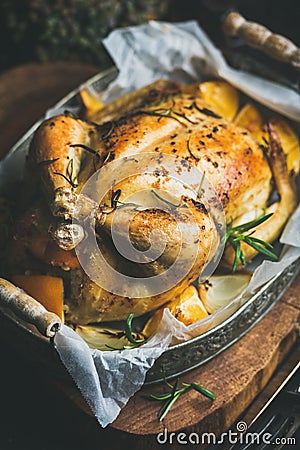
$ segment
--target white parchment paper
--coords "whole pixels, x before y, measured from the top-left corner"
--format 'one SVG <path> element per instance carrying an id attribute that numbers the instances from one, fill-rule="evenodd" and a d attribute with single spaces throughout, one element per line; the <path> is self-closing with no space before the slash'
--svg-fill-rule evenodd
<path id="1" fill-rule="evenodd" d="M 295 120 L 300 120 L 300 96 L 296 92 L 272 82 L 264 80 L 254 75 L 244 73 L 228 67 L 222 55 L 195 22 L 175 24 L 152 22 L 141 26 L 117 30 L 111 33 L 104 43 L 119 70 L 119 76 L 102 96 L 102 100 L 108 102 L 121 95 L 161 78 L 175 79 L 182 82 L 191 82 L 212 76 L 225 79 L 253 98 L 272 109 Z M 61 359 L 93 411 L 101 426 L 105 427 L 114 420 L 128 400 L 143 384 L 147 371 L 171 342 L 179 342 L 200 334 L 220 323 L 228 317 L 260 287 L 298 258 L 300 254 L 300 232 L 299 228 L 300 210 L 299 207 L 282 234 L 281 241 L 284 245 L 280 261 L 276 263 L 266 261 L 257 268 L 246 291 L 231 303 L 215 314 L 189 327 L 179 322 L 166 309 L 158 330 L 154 337 L 141 347 L 136 349 L 111 352 L 105 352 L 90 349 L 84 341 L 69 327 L 63 326 L 55 338 L 55 345 Z M 0 173 L 7 172 L 7 166 L 1 164 Z M 11 154 L 7 162 L 11 163 L 11 158 L 15 157 Z"/>

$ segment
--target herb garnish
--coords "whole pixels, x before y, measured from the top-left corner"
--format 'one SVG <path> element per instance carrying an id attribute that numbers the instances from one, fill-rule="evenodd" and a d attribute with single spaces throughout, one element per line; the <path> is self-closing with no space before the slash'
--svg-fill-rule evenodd
<path id="1" fill-rule="evenodd" d="M 181 383 L 182 387 L 178 387 L 179 383 L 179 378 L 177 378 L 174 385 L 169 383 L 164 374 L 164 382 L 171 391 L 161 394 L 152 394 L 146 397 L 149 399 L 156 401 L 162 401 L 163 403 L 158 413 L 158 417 L 159 421 L 163 421 L 167 414 L 170 410 L 179 397 L 191 390 L 195 390 L 211 400 L 215 400 L 216 398 L 215 394 L 206 388 L 199 384 L 194 382 L 192 383 Z"/>
<path id="2" fill-rule="evenodd" d="M 201 179 L 198 190 L 197 194 L 197 198 L 201 199 L 202 195 L 202 189 L 205 178 L 206 173 L 204 170 L 201 177 Z"/>
<path id="3" fill-rule="evenodd" d="M 103 127 L 109 125 L 110 127 L 106 133 L 102 136 L 102 140 L 103 138 L 104 140 L 108 138 L 111 134 L 115 126 L 115 124 L 113 121 L 109 121 L 111 122 L 108 122 L 103 125 L 102 124 L 100 129 L 102 132 L 102 125 Z"/>
<path id="4" fill-rule="evenodd" d="M 179 119 L 181 118 L 194 125 L 197 123 L 193 121 L 184 114 L 182 113 L 177 112 L 174 108 L 175 104 L 175 100 L 173 98 L 172 101 L 172 105 L 169 107 L 163 107 L 155 109 L 143 110 L 138 111 L 139 113 L 159 117 L 158 121 L 165 117 L 173 119 L 180 123 L 182 125 L 186 126 L 186 124 Z"/>
<path id="5" fill-rule="evenodd" d="M 96 157 L 98 161 L 100 160 L 100 156 L 98 152 L 90 147 L 84 144 L 72 144 L 69 146 L 74 147 L 78 147 L 83 149 L 94 155 L 94 157 Z M 93 164 L 95 172 L 97 170 L 96 166 L 95 159 L 93 159 Z"/>
<path id="6" fill-rule="evenodd" d="M 39 167 L 43 166 L 47 166 L 59 160 L 61 158 L 53 158 L 55 159 L 44 160 L 39 162 L 38 165 Z"/>
<path id="7" fill-rule="evenodd" d="M 136 339 L 135 335 L 132 331 L 132 321 L 134 317 L 134 313 L 130 313 L 128 317 L 127 317 L 125 329 L 125 334 L 127 338 L 131 344 L 134 344 L 134 346 L 138 346 L 146 342 L 147 339 L 146 338 L 140 339 Z"/>
<path id="8" fill-rule="evenodd" d="M 83 149 L 94 155 L 98 155 L 96 156 L 100 157 L 98 152 L 95 150 L 86 145 L 82 144 L 71 144 L 70 147 L 78 147 Z"/>
<path id="9" fill-rule="evenodd" d="M 218 119 L 222 118 L 221 116 L 217 114 L 213 111 L 207 108 L 201 108 L 196 104 L 198 103 L 194 102 L 193 105 L 199 112 L 211 117 L 213 117 Z"/>
<path id="10" fill-rule="evenodd" d="M 111 197 L 111 207 L 114 209 L 118 208 L 117 207 L 118 202 L 121 195 L 121 189 L 117 189 L 115 192 L 113 189 Z"/>
<path id="11" fill-rule="evenodd" d="M 116 209 L 118 208 L 126 207 L 130 206 L 135 208 L 136 211 L 136 209 L 142 207 L 139 204 L 131 202 L 125 203 L 127 202 L 121 202 L 119 199 L 121 195 L 121 189 L 117 189 L 116 191 L 112 190 L 111 203 L 111 210 L 108 212 L 112 212 Z"/>
<path id="12" fill-rule="evenodd" d="M 190 141 L 191 137 L 189 137 L 189 139 L 187 141 L 187 147 L 188 151 L 193 158 L 197 161 L 201 160 L 200 159 L 200 158 L 195 156 L 192 152 L 190 146 Z"/>
<path id="13" fill-rule="evenodd" d="M 71 118 L 78 119 L 78 115 L 77 115 L 72 112 L 68 110 L 65 110 L 64 113 L 64 115 Z"/>
<path id="14" fill-rule="evenodd" d="M 106 156 L 103 162 L 103 165 L 107 163 L 111 156 L 111 152 L 109 151 Z"/>
<path id="15" fill-rule="evenodd" d="M 241 240 L 247 244 L 259 252 L 277 261 L 278 257 L 271 251 L 274 247 L 270 244 L 262 240 L 251 236 L 256 230 L 254 230 L 248 234 L 243 234 L 261 224 L 267 220 L 271 217 L 273 213 L 265 215 L 265 210 L 260 216 L 253 220 L 245 223 L 236 227 L 232 227 L 232 221 L 229 226 L 222 240 L 223 244 L 229 243 L 235 251 L 235 257 L 232 269 L 233 272 L 235 272 L 237 268 L 240 261 L 244 266 L 246 263 L 245 257 L 241 248 Z"/>
<path id="16" fill-rule="evenodd" d="M 174 208 L 178 208 L 182 205 L 180 204 L 182 203 L 174 204 L 166 199 L 162 197 L 153 189 L 151 189 L 151 193 L 156 196 L 159 200 L 165 203 L 171 207 Z"/>
<path id="17" fill-rule="evenodd" d="M 147 342 L 148 338 L 139 339 L 138 334 L 132 331 L 132 322 L 134 317 L 134 313 L 130 313 L 127 318 L 126 321 L 125 327 L 124 334 L 130 343 L 130 345 L 125 345 L 120 349 L 110 346 L 106 344 L 107 347 L 113 350 L 127 350 L 135 348 Z"/>
<path id="18" fill-rule="evenodd" d="M 73 173 L 74 171 L 74 164 L 73 159 L 71 159 L 68 164 L 67 169 L 66 168 L 67 175 L 57 172 L 53 172 L 53 173 L 62 177 L 74 188 L 76 188 L 78 187 L 78 183 L 76 181 L 76 175 L 75 178 Z"/>

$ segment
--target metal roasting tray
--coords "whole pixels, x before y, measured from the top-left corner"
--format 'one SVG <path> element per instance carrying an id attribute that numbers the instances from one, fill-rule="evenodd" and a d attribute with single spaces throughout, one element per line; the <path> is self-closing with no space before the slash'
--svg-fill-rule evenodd
<path id="1" fill-rule="evenodd" d="M 265 316 L 270 309 L 280 298 L 284 292 L 296 277 L 300 270 L 300 258 L 277 275 L 263 287 L 233 314 L 220 324 L 199 336 L 168 348 L 149 371 L 146 378 L 146 385 L 162 381 L 164 373 L 167 377 L 177 376 L 203 364 L 220 353 L 243 336 L 261 319 Z M 61 373 L 61 368 L 55 366 L 62 365 L 53 347 L 52 340 L 47 339 L 8 311 L 2 308 L 0 314 L 5 322 L 6 330 L 9 322 L 19 338 L 22 347 L 26 344 L 26 354 L 33 359 L 41 357 L 41 362 L 47 365 L 51 372 Z M 114 67 L 96 75 L 86 82 L 84 86 L 91 86 L 96 92 L 103 92 L 117 76 L 118 70 Z M 73 110 L 81 107 L 81 101 L 78 89 L 74 90 L 55 105 L 53 109 L 68 110 Z M 43 120 L 39 120 L 16 144 L 10 152 L 26 153 L 34 132 Z"/>

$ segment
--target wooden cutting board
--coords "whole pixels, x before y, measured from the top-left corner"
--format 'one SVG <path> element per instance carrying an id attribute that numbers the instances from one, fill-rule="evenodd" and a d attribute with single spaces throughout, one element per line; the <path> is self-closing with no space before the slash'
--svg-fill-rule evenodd
<path id="1" fill-rule="evenodd" d="M 37 406 L 31 409 L 25 408 L 22 417 L 22 426 L 27 423 L 26 431 L 32 443 L 32 449 L 39 448 L 39 444 L 35 445 L 37 429 L 31 427 L 31 423 L 40 421 L 40 409 L 47 403 L 47 410 L 43 412 L 46 421 L 56 416 L 58 407 L 66 412 L 59 415 L 60 425 L 56 427 L 63 433 L 68 441 L 76 442 L 77 433 L 84 437 L 85 446 L 101 442 L 105 437 L 106 449 L 146 449 L 161 448 L 156 439 L 156 435 L 166 426 L 169 432 L 213 432 L 219 434 L 227 429 L 261 391 L 270 379 L 275 370 L 293 347 L 298 336 L 300 303 L 300 275 L 272 310 L 245 336 L 213 360 L 183 376 L 180 381 L 191 382 L 196 381 L 210 388 L 217 396 L 216 402 L 205 399 L 195 392 L 190 392 L 180 399 L 168 415 L 164 424 L 157 422 L 158 404 L 144 399 L 145 394 L 163 392 L 165 387 L 161 384 L 150 387 L 145 387 L 132 398 L 114 423 L 106 431 L 100 428 L 72 381 L 50 379 L 46 374 L 35 379 L 33 374 L 33 385 L 28 384 L 30 403 Z M 98 71 L 96 67 L 84 66 L 77 64 L 56 63 L 43 65 L 32 64 L 14 69 L 0 76 L 0 127 L 1 137 L 0 154 L 4 155 L 23 133 L 50 107 L 63 96 Z M 13 392 L 17 385 L 9 385 L 10 377 L 5 380 L 5 390 Z M 174 441 L 170 448 L 183 448 Z M 77 416 L 75 404 L 79 405 L 81 413 Z M 66 396 L 72 399 L 71 404 L 63 400 Z M 53 389 L 58 390 L 54 403 Z M 39 399 L 41 389 L 44 397 Z M 15 342 L 15 352 L 19 345 Z"/>

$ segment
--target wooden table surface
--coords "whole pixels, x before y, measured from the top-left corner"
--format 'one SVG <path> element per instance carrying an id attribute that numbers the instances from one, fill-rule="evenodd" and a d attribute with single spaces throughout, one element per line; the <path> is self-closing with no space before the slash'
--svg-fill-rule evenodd
<path id="1" fill-rule="evenodd" d="M 80 395 L 71 382 L 66 390 L 37 364 L 29 363 L 24 350 L 22 355 L 10 349 L 13 336 L 1 335 L 0 329 L 1 347 L 0 394 L 1 401 L 0 450 L 32 450 L 105 448 L 115 450 L 159 448 L 155 436 L 163 428 L 156 420 L 157 405 L 143 400 L 143 394 L 154 391 L 160 392 L 163 387 L 145 388 L 132 399 L 113 425 L 104 430 L 100 428 L 93 416 L 87 413 L 85 408 L 76 406 L 76 403 L 83 403 Z M 279 386 L 286 375 L 299 359 L 299 351 L 295 344 L 298 333 L 300 302 L 300 276 L 267 316 L 244 337 L 214 360 L 184 376 L 184 381 L 205 381 L 217 391 L 218 398 L 215 404 L 211 405 L 192 394 L 184 399 L 169 415 L 166 425 L 170 431 L 187 430 L 207 431 L 226 429 L 239 415 L 249 424 L 260 408 Z M 0 122 L 1 142 L 0 151 L 3 156 L 10 147 L 43 113 L 46 109 L 79 84 L 97 72 L 95 67 L 59 63 L 55 64 L 22 66 L 0 76 Z M 225 377 L 227 384 L 222 383 Z"/>

